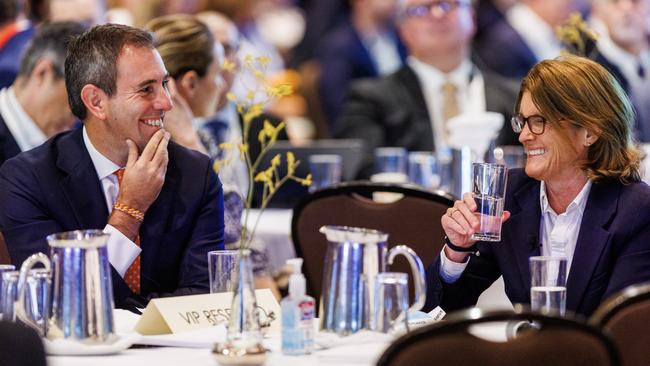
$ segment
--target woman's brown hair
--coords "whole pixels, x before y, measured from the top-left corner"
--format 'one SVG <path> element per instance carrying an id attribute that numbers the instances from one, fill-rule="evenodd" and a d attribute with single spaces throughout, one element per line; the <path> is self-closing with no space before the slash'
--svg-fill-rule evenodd
<path id="1" fill-rule="evenodd" d="M 616 179 L 624 184 L 641 180 L 640 167 L 642 153 L 633 143 L 631 132 L 635 116 L 631 102 L 616 79 L 603 67 L 597 63 L 585 58 L 574 56 L 561 56 L 556 59 L 543 61 L 534 66 L 523 80 L 515 107 L 515 114 L 519 111 L 522 97 L 525 92 L 529 92 L 533 102 L 540 112 L 554 127 L 559 126 L 558 121 L 567 120 L 576 126 L 586 128 L 599 136 L 596 142 L 589 146 L 586 159 L 581 163 L 581 167 L 590 179 L 595 182 L 611 179 Z"/>
<path id="2" fill-rule="evenodd" d="M 195 17 L 190 15 L 177 14 L 156 18 L 147 23 L 146 28 L 155 33 L 155 45 L 170 75 L 175 79 L 180 77 L 187 72 L 193 70 L 197 73 L 199 77 L 204 77 L 214 58 L 215 41 L 207 26 Z"/>

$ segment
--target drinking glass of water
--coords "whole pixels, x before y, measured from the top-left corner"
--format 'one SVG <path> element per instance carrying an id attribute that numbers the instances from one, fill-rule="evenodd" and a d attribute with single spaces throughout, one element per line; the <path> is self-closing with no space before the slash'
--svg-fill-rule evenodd
<path id="1" fill-rule="evenodd" d="M 402 333 L 408 330 L 408 311 L 409 307 L 408 292 L 408 275 L 405 273 L 389 272 L 383 272 L 376 275 L 375 282 L 375 301 L 373 318 L 371 323 L 374 331 L 385 333 L 396 334 Z"/>
<path id="2" fill-rule="evenodd" d="M 566 291 L 567 261 L 565 257 L 535 256 L 529 259 L 531 274 L 531 310 L 547 314 L 552 313 L 564 315 L 566 308 Z"/>
<path id="3" fill-rule="evenodd" d="M 375 175 L 395 176 L 394 177 L 386 179 L 392 181 L 399 180 L 404 182 L 408 181 L 407 162 L 407 151 L 405 148 L 397 147 L 381 147 L 375 149 L 374 153 L 375 165 Z M 385 179 L 380 179 L 379 181 L 383 181 Z"/>
<path id="4" fill-rule="evenodd" d="M 309 162 L 310 172 L 312 175 L 312 184 L 309 188 L 309 192 L 314 192 L 317 190 L 335 185 L 341 181 L 342 165 L 342 159 L 340 155 L 334 154 L 314 154 L 309 157 Z"/>
<path id="5" fill-rule="evenodd" d="M 501 228 L 507 180 L 507 169 L 504 165 L 485 163 L 472 163 L 472 191 L 477 207 L 477 216 L 479 220 L 480 226 L 479 230 L 471 236 L 471 240 L 490 241 L 501 241 Z"/>
<path id="6" fill-rule="evenodd" d="M 210 293 L 214 293 L 229 292 L 233 291 L 236 274 L 236 261 L 239 250 L 217 250 L 217 251 L 208 251 L 208 257 Z"/>

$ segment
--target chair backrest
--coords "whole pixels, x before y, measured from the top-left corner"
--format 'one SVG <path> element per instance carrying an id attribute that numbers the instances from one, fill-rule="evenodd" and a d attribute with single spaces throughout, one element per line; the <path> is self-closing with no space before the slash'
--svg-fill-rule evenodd
<path id="1" fill-rule="evenodd" d="M 324 235 L 318 232 L 322 225 L 336 225 L 361 227 L 378 230 L 389 234 L 389 247 L 404 244 L 412 248 L 421 258 L 425 266 L 431 263 L 443 246 L 444 233 L 439 219 L 453 203 L 452 197 L 442 192 L 438 194 L 415 187 L 417 186 L 366 182 L 343 183 L 331 188 L 320 190 L 306 197 L 294 209 L 292 221 L 292 237 L 297 256 L 304 258 L 304 272 L 307 280 L 308 292 L 318 300 L 321 295 L 323 263 L 327 247 L 327 241 Z M 375 202 L 370 198 L 374 192 L 388 192 L 399 193 L 404 196 L 397 201 L 388 204 Z M 399 256 L 390 270 L 411 273 L 408 262 Z"/>
<path id="2" fill-rule="evenodd" d="M 643 365 L 650 365 L 650 352 L 648 352 L 648 344 L 650 344 L 650 334 L 647 329 L 650 322 L 650 283 L 631 286 L 614 295 L 608 299 L 595 311 L 590 320 L 593 325 L 602 327 L 613 339 L 619 350 L 622 360 L 622 364 L 626 366 Z"/>
<path id="3" fill-rule="evenodd" d="M 10 256 L 9 255 L 4 238 L 1 232 L 0 233 L 0 264 L 11 264 Z"/>
<path id="4" fill-rule="evenodd" d="M 21 323 L 14 323 L 3 321 L 0 324 L 0 354 L 1 355 L 0 365 L 21 366 L 43 366 L 47 365 L 46 355 L 43 343 L 36 331 Z"/>
<path id="5" fill-rule="evenodd" d="M 561 318 L 532 313 L 525 310 L 499 311 L 483 313 L 477 308 L 448 315 L 445 321 L 415 330 L 399 338 L 387 348 L 377 363 L 378 366 L 389 366 L 402 365 L 417 366 L 421 365 L 496 366 L 522 365 L 533 366 L 551 365 L 558 366 L 568 365 L 605 366 L 619 365 L 618 353 L 612 341 L 600 330 L 585 323 L 566 317 Z M 497 342 L 478 337 L 471 333 L 471 326 L 492 322 L 516 322 L 519 321 L 532 321 L 535 327 L 503 342 Z"/>

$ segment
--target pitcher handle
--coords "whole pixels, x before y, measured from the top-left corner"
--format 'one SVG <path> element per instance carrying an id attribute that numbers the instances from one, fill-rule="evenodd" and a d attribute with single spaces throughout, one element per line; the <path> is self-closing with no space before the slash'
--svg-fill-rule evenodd
<path id="1" fill-rule="evenodd" d="M 426 299 L 426 281 L 424 267 L 422 262 L 418 255 L 409 247 L 405 245 L 398 245 L 391 249 L 388 253 L 387 261 L 388 265 L 392 265 L 394 258 L 400 254 L 405 256 L 411 267 L 414 280 L 415 298 L 413 304 L 409 309 L 409 311 L 419 311 L 424 306 Z"/>
<path id="2" fill-rule="evenodd" d="M 19 275 L 18 288 L 18 296 L 15 308 L 16 316 L 24 323 L 37 331 L 41 338 L 45 336 L 45 331 L 39 327 L 37 323 L 28 317 L 25 307 L 25 294 L 27 275 L 34 265 L 38 263 L 42 263 L 47 271 L 51 273 L 51 264 L 49 259 L 44 253 L 36 253 L 27 258 L 22 264 Z"/>

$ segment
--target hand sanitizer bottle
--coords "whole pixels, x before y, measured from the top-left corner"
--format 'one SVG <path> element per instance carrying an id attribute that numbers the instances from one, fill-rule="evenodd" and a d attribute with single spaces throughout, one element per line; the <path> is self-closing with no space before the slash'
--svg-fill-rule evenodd
<path id="1" fill-rule="evenodd" d="M 287 264 L 292 265 L 292 274 L 289 280 L 289 295 L 281 301 L 282 319 L 282 353 L 289 355 L 302 355 L 311 353 L 313 349 L 314 339 L 314 326 L 315 302 L 313 298 L 305 294 L 306 281 L 301 272 L 302 258 L 287 259 Z"/>

